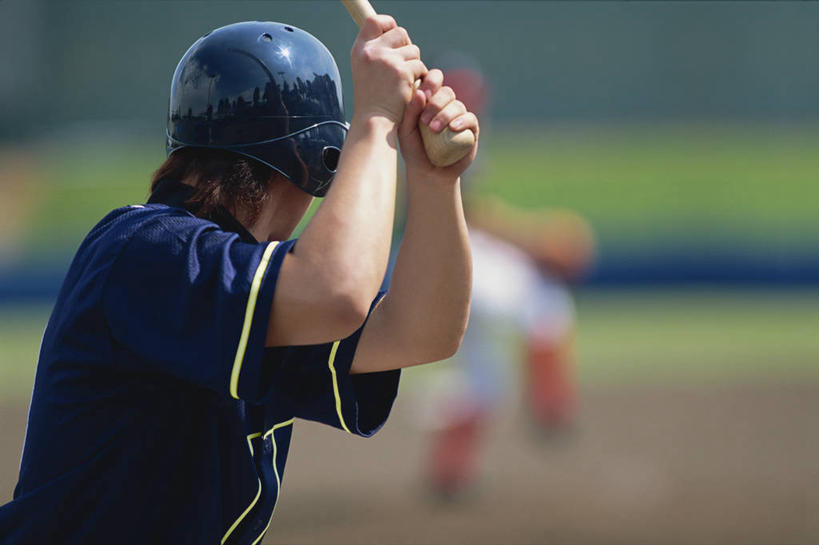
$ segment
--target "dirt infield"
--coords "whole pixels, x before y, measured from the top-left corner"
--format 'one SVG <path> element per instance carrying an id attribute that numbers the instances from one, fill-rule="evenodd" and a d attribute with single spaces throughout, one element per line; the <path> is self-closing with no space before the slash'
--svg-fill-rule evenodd
<path id="1" fill-rule="evenodd" d="M 389 425 L 371 440 L 358 439 L 308 423 L 297 423 L 281 501 L 265 543 L 317 544 L 322 543 L 639 543 L 819 544 L 819 384 L 801 385 L 714 386 L 585 388 L 581 429 L 558 444 L 535 441 L 514 406 L 498 417 L 486 463 L 487 477 L 471 500 L 458 505 L 441 504 L 428 496 L 418 478 L 425 445 L 423 436 L 408 424 L 407 406 L 399 404 Z M 4 438 L 0 449 L 0 502 L 10 498 L 24 432 L 25 404 L 2 406 L 0 424 Z"/>

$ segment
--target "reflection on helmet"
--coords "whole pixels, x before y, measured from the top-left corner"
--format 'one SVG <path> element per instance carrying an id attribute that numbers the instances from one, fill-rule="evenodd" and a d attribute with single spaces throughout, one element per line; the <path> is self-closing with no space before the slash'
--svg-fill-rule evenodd
<path id="1" fill-rule="evenodd" d="M 307 32 L 291 26 L 272 22 L 245 22 L 225 26 L 205 35 L 192 45 L 178 64 L 172 80 L 167 133 L 167 153 L 186 147 L 197 147 L 223 149 L 253 158 L 274 169 L 311 195 L 324 196 L 329 188 L 348 127 L 344 119 L 340 76 L 333 57 L 323 44 Z"/>

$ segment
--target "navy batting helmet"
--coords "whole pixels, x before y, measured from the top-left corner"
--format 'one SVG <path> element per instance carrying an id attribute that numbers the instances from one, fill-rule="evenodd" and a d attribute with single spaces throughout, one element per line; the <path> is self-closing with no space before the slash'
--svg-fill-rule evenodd
<path id="1" fill-rule="evenodd" d="M 324 45 L 310 34 L 293 26 L 272 22 L 242 22 L 219 28 L 203 36 L 192 45 L 179 62 L 172 79 L 167 132 L 167 154 L 186 147 L 223 149 L 250 157 L 276 170 L 305 192 L 315 196 L 324 196 L 331 183 L 348 127 L 344 118 L 340 76 L 334 58 Z"/>

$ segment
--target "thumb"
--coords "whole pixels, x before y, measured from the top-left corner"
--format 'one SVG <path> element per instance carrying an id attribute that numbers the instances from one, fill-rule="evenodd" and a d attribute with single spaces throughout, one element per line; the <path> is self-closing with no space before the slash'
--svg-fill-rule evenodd
<path id="1" fill-rule="evenodd" d="M 377 38 L 386 32 L 397 26 L 397 24 L 394 18 L 388 15 L 380 14 L 368 16 L 360 27 L 359 36 L 366 41 L 372 40 Z"/>
<path id="2" fill-rule="evenodd" d="M 409 104 L 405 107 L 403 118 L 400 124 L 399 133 L 402 137 L 408 136 L 414 131 L 418 131 L 417 127 L 419 122 L 420 116 L 426 105 L 426 97 L 423 91 L 415 89 Z"/>

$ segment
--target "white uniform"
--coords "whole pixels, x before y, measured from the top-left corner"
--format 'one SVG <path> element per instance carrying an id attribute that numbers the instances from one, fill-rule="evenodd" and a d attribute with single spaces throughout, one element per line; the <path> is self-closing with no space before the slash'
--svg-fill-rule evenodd
<path id="1" fill-rule="evenodd" d="M 427 374 L 419 405 L 423 426 L 435 428 L 442 427 L 480 411 L 491 411 L 505 392 L 509 390 L 516 363 L 521 359 L 521 338 L 539 338 L 543 343 L 557 342 L 571 332 L 575 318 L 574 304 L 568 289 L 556 280 L 544 275 L 531 258 L 515 246 L 477 229 L 469 228 L 473 260 L 473 284 L 470 320 L 461 348 L 449 365 L 439 366 Z"/>

